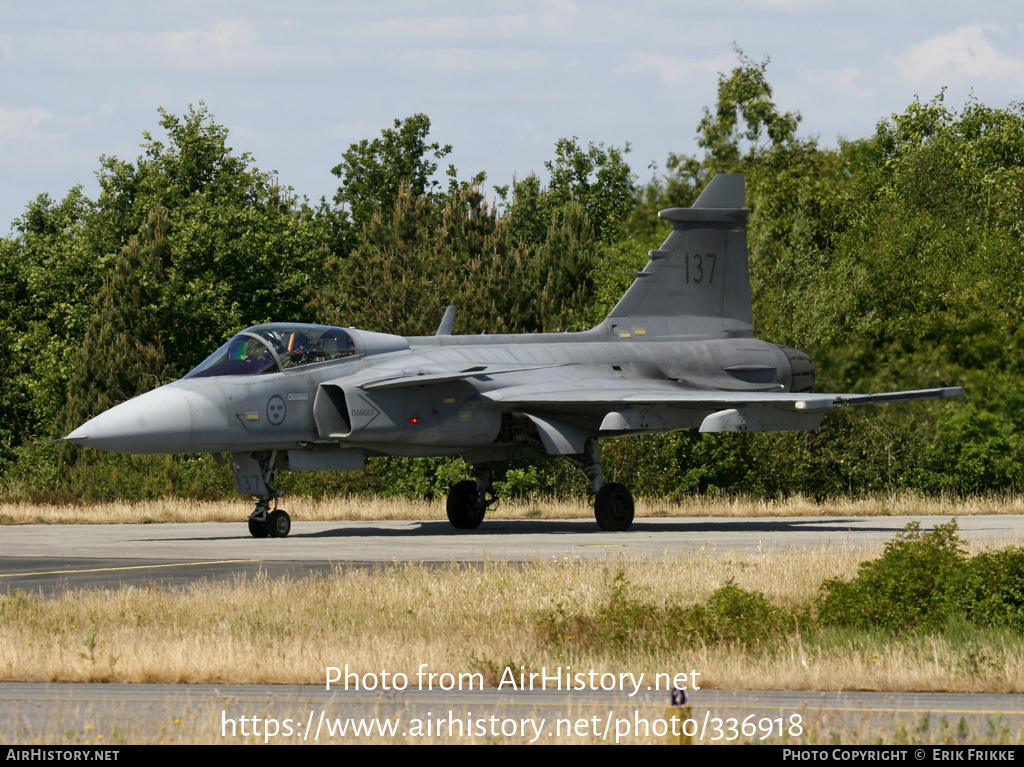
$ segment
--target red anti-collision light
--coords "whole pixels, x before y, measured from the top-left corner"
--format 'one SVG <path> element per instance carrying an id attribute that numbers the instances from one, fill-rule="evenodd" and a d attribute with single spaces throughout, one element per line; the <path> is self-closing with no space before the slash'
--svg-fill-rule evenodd
<path id="1" fill-rule="evenodd" d="M 416 417 L 412 417 L 407 420 L 411 424 L 418 424 L 420 420 Z"/>

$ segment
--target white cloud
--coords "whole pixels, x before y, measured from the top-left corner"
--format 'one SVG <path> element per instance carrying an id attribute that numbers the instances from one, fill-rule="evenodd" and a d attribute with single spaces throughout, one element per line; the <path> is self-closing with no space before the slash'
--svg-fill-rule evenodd
<path id="1" fill-rule="evenodd" d="M 112 148 L 109 137 L 99 143 L 80 140 L 82 136 L 91 136 L 100 130 L 106 137 L 120 110 L 119 105 L 114 103 L 94 105 L 83 103 L 71 103 L 66 109 L 53 111 L 39 106 L 17 107 L 0 106 L 0 169 L 26 177 L 43 176 L 69 166 L 90 167 L 101 153 L 110 153 Z M 73 184 L 88 179 L 79 177 Z M 61 187 L 55 187 L 52 192 L 59 192 Z"/>
<path id="2" fill-rule="evenodd" d="M 362 18 L 348 13 L 335 14 L 317 24 L 305 18 L 300 22 L 241 16 L 226 18 L 209 17 L 153 32 L 141 25 L 39 29 L 11 38 L 0 36 L 0 54 L 12 59 L 15 43 L 26 53 L 17 64 L 25 70 L 147 72 L 208 75 L 322 71 L 326 69 L 371 70 L 384 66 L 411 72 L 463 73 L 479 71 L 528 72 L 551 64 L 550 46 L 596 45 L 587 35 L 590 26 L 580 27 L 577 9 L 561 3 L 543 3 L 536 13 L 468 13 L 443 16 L 427 9 L 399 16 Z"/>
<path id="3" fill-rule="evenodd" d="M 336 142 L 343 147 L 366 138 L 371 138 L 377 136 L 383 127 L 391 127 L 390 124 L 382 126 L 371 120 L 356 119 L 337 121 L 327 129 L 327 134 Z"/>
<path id="4" fill-rule="evenodd" d="M 128 107 L 133 110 L 154 113 L 158 107 L 171 105 L 176 103 L 176 89 L 161 80 L 143 83 L 127 94 L 125 100 Z"/>
<path id="5" fill-rule="evenodd" d="M 800 12 L 814 10 L 822 7 L 826 4 L 821 0 L 757 0 L 757 2 L 750 4 L 753 9 L 761 9 L 766 7 L 775 10 L 785 12 Z"/>
<path id="6" fill-rule="evenodd" d="M 20 108 L 12 108 L 0 107 L 0 145 L 15 140 L 20 140 L 37 137 L 41 125 L 52 120 L 54 115 L 50 111 L 36 107 Z"/>
<path id="7" fill-rule="evenodd" d="M 70 160 L 69 145 L 70 134 L 60 125 L 61 117 L 46 109 L 37 107 L 0 107 L 0 171 L 7 177 L 19 178 L 44 176 L 62 163 Z M 81 160 L 74 156 L 73 161 Z"/>
<path id="8" fill-rule="evenodd" d="M 981 79 L 1019 79 L 1024 73 L 1024 59 L 1001 52 L 990 40 L 990 33 L 1004 33 L 1003 27 L 993 24 L 973 24 L 960 27 L 951 33 L 938 35 L 913 46 L 895 58 L 896 65 L 912 83 L 939 85 L 980 83 Z"/>
<path id="9" fill-rule="evenodd" d="M 670 87 L 689 82 L 698 81 L 703 87 L 710 76 L 710 83 L 717 82 L 717 74 L 730 71 L 737 63 L 734 55 L 725 55 L 696 59 L 678 56 L 645 52 L 635 52 L 630 54 L 627 61 L 615 69 L 616 74 L 652 74 L 665 85 Z"/>
<path id="10" fill-rule="evenodd" d="M 225 19 L 213 21 L 208 27 L 198 29 L 168 32 L 157 35 L 154 42 L 161 53 L 171 57 L 187 60 L 194 63 L 213 62 L 230 64 L 245 63 L 253 59 L 260 45 L 259 36 L 254 25 L 246 19 Z"/>
<path id="11" fill-rule="evenodd" d="M 23 34 L 17 40 L 21 54 L 16 64 L 27 72 L 48 70 L 80 72 L 100 71 L 123 72 L 156 71 L 163 75 L 181 73 L 210 75 L 224 72 L 245 73 L 284 69 L 298 69 L 327 59 L 331 52 L 324 47 L 308 46 L 297 40 L 266 39 L 259 28 L 248 18 L 209 19 L 193 26 L 153 31 L 141 27 L 118 29 L 81 27 L 76 29 L 44 29 Z"/>
<path id="12" fill-rule="evenodd" d="M 866 74 L 861 68 L 853 66 L 847 66 L 836 70 L 812 70 L 804 68 L 800 69 L 801 78 L 806 82 L 821 87 L 831 100 L 837 97 L 847 98 L 870 99 L 875 95 L 875 90 L 869 85 L 862 84 L 865 80 L 870 81 L 872 76 Z"/>

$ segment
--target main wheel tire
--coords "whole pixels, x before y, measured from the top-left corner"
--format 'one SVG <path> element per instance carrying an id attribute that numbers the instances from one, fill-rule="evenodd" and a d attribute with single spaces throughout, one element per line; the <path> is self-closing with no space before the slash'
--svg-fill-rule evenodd
<path id="1" fill-rule="evenodd" d="M 480 501 L 476 483 L 472 480 L 464 480 L 453 486 L 448 494 L 446 508 L 449 521 L 457 529 L 476 529 L 482 522 L 485 515 L 486 508 Z"/>
<path id="2" fill-rule="evenodd" d="M 279 538 L 287 537 L 290 531 L 291 522 L 290 517 L 284 510 L 279 509 L 270 513 L 267 518 L 267 526 L 270 537 Z"/>
<path id="3" fill-rule="evenodd" d="M 250 517 L 248 520 L 248 529 L 251 536 L 257 538 L 264 538 L 268 536 L 269 532 L 266 519 L 260 520 Z"/>
<path id="4" fill-rule="evenodd" d="M 624 485 L 616 483 L 605 484 L 595 497 L 595 518 L 601 529 L 607 531 L 623 531 L 629 528 L 634 518 L 634 502 L 631 493 Z"/>

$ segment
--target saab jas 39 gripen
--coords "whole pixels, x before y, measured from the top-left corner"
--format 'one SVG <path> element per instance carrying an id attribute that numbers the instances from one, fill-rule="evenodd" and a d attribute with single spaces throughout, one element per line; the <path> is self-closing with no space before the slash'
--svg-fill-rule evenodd
<path id="1" fill-rule="evenodd" d="M 717 175 L 692 206 L 659 212 L 674 228 L 603 322 L 586 332 L 453 336 L 454 307 L 447 308 L 435 336 L 405 337 L 357 329 L 292 323 L 263 324 L 242 330 L 180 380 L 122 403 L 88 421 L 65 438 L 81 445 L 128 454 L 213 453 L 222 466 L 227 452 L 237 491 L 257 501 L 247 525 L 253 537 L 287 537 L 292 521 L 277 505 L 282 492 L 273 488 L 278 471 L 360 470 L 370 456 L 463 456 L 473 476 L 452 486 L 447 498 L 447 517 L 457 529 L 476 529 L 496 499 L 491 472 L 498 463 L 559 455 L 583 471 L 589 479 L 597 524 L 604 530 L 623 531 L 633 522 L 635 504 L 624 485 L 603 481 L 600 442 L 604 438 L 692 429 L 710 433 L 818 429 L 825 410 L 844 406 L 962 396 L 960 386 L 876 394 L 812 393 L 816 370 L 804 352 L 754 338 L 745 228 L 747 214 L 743 175 Z"/>

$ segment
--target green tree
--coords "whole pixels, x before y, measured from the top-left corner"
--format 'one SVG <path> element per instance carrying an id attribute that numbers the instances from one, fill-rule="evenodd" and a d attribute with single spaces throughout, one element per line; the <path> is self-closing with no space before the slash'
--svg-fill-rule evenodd
<path id="1" fill-rule="evenodd" d="M 202 104 L 179 117 L 160 110 L 160 125 L 167 137 L 163 142 L 144 132 L 143 153 L 134 162 L 102 157 L 101 192 L 90 229 L 103 228 L 112 235 L 102 246 L 120 250 L 156 205 L 165 207 L 174 223 L 172 258 L 165 264 L 159 303 L 162 336 L 169 363 L 183 373 L 239 328 L 273 319 L 309 320 L 312 316 L 306 308 L 318 285 L 327 256 L 333 222 L 323 209 L 314 210 L 278 184 L 274 173 L 258 170 L 248 152 L 235 153 L 228 144 L 228 130 L 214 121 Z"/>
<path id="2" fill-rule="evenodd" d="M 159 112 L 165 140 L 144 133 L 143 153 L 133 162 L 101 157 L 99 200 L 91 202 L 76 188 L 59 203 L 44 195 L 33 201 L 15 225 L 15 236 L 0 245 L 0 272 L 6 276 L 0 298 L 10 310 L 0 325 L 0 340 L 5 350 L 5 391 L 0 403 L 12 416 L 5 423 L 13 446 L 35 438 L 57 436 L 92 413 L 186 372 L 239 328 L 272 319 L 310 320 L 313 315 L 306 308 L 322 280 L 333 224 L 322 208 L 315 211 L 277 184 L 273 174 L 258 170 L 247 153 L 234 153 L 227 143 L 228 133 L 201 106 L 180 117 Z M 17 462 L 51 488 L 61 481 L 55 451 L 18 452 Z M 153 264 L 149 251 L 159 251 L 159 270 Z M 73 481 L 89 482 L 84 473 Z M 174 491 L 168 481 L 161 492 Z"/>
<path id="3" fill-rule="evenodd" d="M 1019 378 L 1023 366 L 1020 324 L 1015 318 L 1024 302 L 1020 276 L 1024 264 L 1019 215 L 1007 214 L 1023 197 L 1024 115 L 1019 104 L 998 110 L 971 102 L 960 112 L 948 108 L 940 97 L 929 103 L 914 102 L 903 112 L 881 122 L 874 136 L 827 150 L 794 144 L 766 154 L 748 177 L 755 311 L 761 336 L 806 348 L 817 363 L 821 390 L 868 391 L 962 383 L 970 400 L 890 407 L 865 418 L 827 417 L 810 460 L 818 466 L 818 486 L 844 491 L 916 489 L 930 491 L 974 492 L 1019 485 L 1022 453 Z"/>
<path id="4" fill-rule="evenodd" d="M 332 260 L 328 268 L 332 281 L 315 302 L 320 322 L 356 326 L 408 335 L 433 334 L 445 305 L 457 304 L 456 332 L 530 332 L 565 329 L 587 304 L 594 261 L 591 230 L 580 206 L 569 206 L 551 223 L 543 240 L 532 247 L 515 237 L 506 219 L 485 202 L 477 187 L 465 187 L 447 198 L 438 215 L 434 202 L 404 189 L 389 217 L 376 216 L 367 224 L 361 240 L 348 257 Z"/>
<path id="5" fill-rule="evenodd" d="M 630 150 L 629 145 L 622 149 L 591 142 L 585 150 L 578 145 L 576 137 L 559 139 L 555 145 L 556 158 L 544 163 L 551 177 L 547 193 L 554 211 L 562 210 L 572 204 L 578 204 L 587 216 L 597 241 L 610 242 L 618 237 L 626 219 L 636 205 L 636 191 L 632 172 L 624 157 Z"/>
<path id="6" fill-rule="evenodd" d="M 509 186 L 495 187 L 504 204 L 504 214 L 508 219 L 513 236 L 527 243 L 538 243 L 544 240 L 552 223 L 568 206 L 578 206 L 587 218 L 595 241 L 595 246 L 608 244 L 620 238 L 625 220 L 636 205 L 636 189 L 632 172 L 625 160 L 629 145 L 622 149 L 591 142 L 585 150 L 579 145 L 577 137 L 559 139 L 555 144 L 555 159 L 544 162 L 551 182 L 545 188 L 535 173 Z"/>
<path id="7" fill-rule="evenodd" d="M 796 129 L 801 119 L 799 113 L 779 112 L 772 98 L 772 90 L 766 78 L 767 57 L 759 63 L 753 61 L 737 48 L 740 64 L 727 76 L 719 76 L 717 105 L 714 113 L 706 108 L 698 130 L 698 145 L 707 152 L 703 166 L 718 172 L 740 172 L 771 147 L 782 147 L 794 141 Z M 676 157 L 675 167 L 684 167 Z"/>
<path id="8" fill-rule="evenodd" d="M 428 143 L 427 139 L 430 129 L 430 121 L 426 114 L 419 113 L 403 120 L 395 119 L 393 128 L 385 128 L 377 139 L 365 139 L 352 145 L 343 153 L 341 162 L 331 170 L 342 181 L 335 196 L 335 202 L 345 207 L 357 228 L 366 225 L 377 212 L 388 214 L 397 205 L 402 188 L 407 188 L 413 198 L 428 197 L 437 190 L 438 183 L 432 178 L 438 167 L 437 162 L 451 153 L 451 145 L 441 146 L 438 142 Z M 454 181 L 455 171 L 450 166 L 449 175 Z"/>
<path id="9" fill-rule="evenodd" d="M 164 384 L 178 375 L 166 358 L 161 336 L 164 325 L 159 304 L 167 265 L 171 260 L 169 241 L 171 226 L 168 210 L 159 204 L 152 209 L 138 234 L 123 248 L 116 265 L 93 302 L 93 314 L 81 346 L 68 388 L 72 392 L 62 414 L 61 433 L 68 433 L 88 419 L 121 402 Z M 62 491 L 79 498 L 105 498 L 164 495 L 182 490 L 174 459 L 164 456 L 129 457 L 104 454 L 63 442 L 55 453 L 62 467 L 52 482 L 51 491 Z"/>
<path id="10" fill-rule="evenodd" d="M 799 147 L 802 143 L 795 134 L 802 116 L 797 112 L 781 112 L 773 100 L 773 91 L 767 77 L 768 58 L 756 63 L 736 48 L 739 64 L 728 74 L 719 74 L 716 104 L 713 110 L 706 106 L 697 130 L 697 143 L 704 153 L 702 157 L 670 153 L 666 163 L 667 174 L 660 178 L 655 176 L 638 195 L 639 202 L 626 228 L 633 235 L 648 239 L 655 236 L 658 210 L 673 207 L 688 207 L 716 173 L 750 173 L 758 164 L 781 150 Z M 815 147 L 813 142 L 805 142 L 807 146 Z"/>
<path id="11" fill-rule="evenodd" d="M 74 396 L 67 400 L 63 428 L 66 433 L 90 418 L 119 403 L 176 378 L 166 361 L 161 335 L 165 323 L 160 318 L 160 295 L 166 271 L 164 265 L 170 261 L 169 237 L 171 225 L 167 208 L 157 205 L 151 211 L 140 231 L 123 250 L 113 273 L 106 281 L 93 303 L 93 317 L 87 329 L 70 383 Z"/>
<path id="12" fill-rule="evenodd" d="M 0 253 L 5 275 L 3 292 L 7 297 L 2 323 L 6 340 L 4 360 L 4 400 L 10 403 L 10 419 L 4 422 L 12 430 L 11 439 L 14 445 L 33 438 L 54 436 L 58 416 L 65 404 L 68 381 L 75 364 L 77 350 L 75 339 L 81 339 L 88 324 L 92 300 L 101 287 L 108 261 L 93 249 L 87 225 L 95 209 L 77 186 L 59 203 L 44 193 L 28 204 L 24 214 L 14 222 L 14 237 L 3 242 Z"/>

